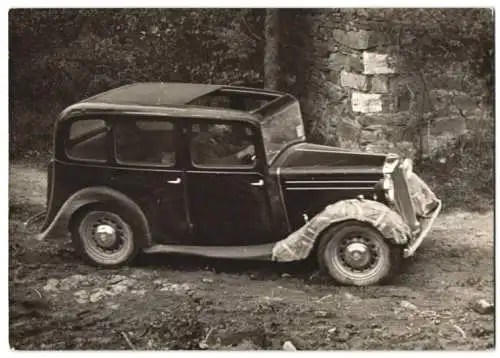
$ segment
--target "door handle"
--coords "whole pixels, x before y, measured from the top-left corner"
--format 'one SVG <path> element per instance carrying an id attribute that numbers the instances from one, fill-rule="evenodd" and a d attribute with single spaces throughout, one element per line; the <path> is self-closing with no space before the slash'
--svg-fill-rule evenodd
<path id="1" fill-rule="evenodd" d="M 264 185 L 264 182 L 261 178 L 260 180 L 256 182 L 252 182 L 251 184 L 252 186 L 256 186 L 260 187 Z"/>
<path id="2" fill-rule="evenodd" d="M 180 184 L 181 182 L 181 178 L 178 177 L 177 179 L 173 180 L 168 180 L 167 183 L 172 184 Z"/>

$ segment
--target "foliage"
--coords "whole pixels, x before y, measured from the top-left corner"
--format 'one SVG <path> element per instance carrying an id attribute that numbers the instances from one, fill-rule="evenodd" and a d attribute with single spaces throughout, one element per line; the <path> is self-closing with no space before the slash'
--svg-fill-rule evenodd
<path id="1" fill-rule="evenodd" d="M 442 89 L 454 93 L 460 93 L 469 97 L 476 107 L 493 105 L 495 89 L 494 76 L 494 16 L 492 9 L 468 8 L 401 9 L 397 8 L 380 11 L 368 10 L 371 21 L 378 22 L 380 28 L 386 31 L 393 41 L 390 48 L 397 56 L 399 69 L 402 78 L 406 78 L 405 86 L 410 91 L 410 120 L 404 131 L 413 138 L 420 157 L 426 155 L 425 145 L 422 141 L 422 136 L 428 124 L 437 117 L 450 116 L 458 109 L 454 102 L 444 111 L 436 111 L 440 99 L 432 96 L 432 89 Z"/>
<path id="2" fill-rule="evenodd" d="M 17 155 L 31 149 L 45 150 L 50 145 L 48 129 L 55 117 L 55 110 L 94 94 L 122 84 L 140 81 L 173 81 L 254 84 L 262 81 L 262 58 L 263 44 L 262 35 L 258 35 L 263 17 L 263 10 L 230 9 L 41 9 L 37 10 L 11 10 L 9 18 L 10 86 L 11 154 Z M 40 113 L 51 117 L 41 118 Z M 31 129 L 42 126 L 36 132 Z"/>
<path id="3" fill-rule="evenodd" d="M 418 30 L 409 33 L 406 40 L 420 51 L 412 51 L 412 46 L 407 46 L 408 58 L 411 53 L 416 53 L 414 61 L 419 60 L 424 63 L 431 62 L 445 63 L 449 64 L 455 62 L 466 63 L 471 71 L 480 78 L 485 79 L 488 85 L 493 86 L 493 66 L 494 34 L 493 11 L 489 9 L 436 9 L 431 12 L 418 11 L 418 17 L 413 13 L 405 18 L 411 19 L 410 25 L 405 26 L 407 33 L 409 27 L 418 23 L 425 24 L 431 23 L 431 26 L 414 27 Z M 417 41 L 418 37 L 422 40 Z"/>
<path id="4" fill-rule="evenodd" d="M 423 174 L 423 178 L 431 183 L 437 196 L 444 199 L 444 208 L 449 209 L 464 207 L 470 210 L 490 210 L 493 203 L 495 183 L 494 178 L 494 150 L 495 146 L 494 131 L 494 120 L 490 117 L 475 118 L 475 127 L 468 133 L 461 135 L 420 164 L 417 170 Z"/>
<path id="5" fill-rule="evenodd" d="M 494 16 L 493 9 L 481 8 L 394 8 L 392 9 L 375 9 L 365 10 L 364 17 L 370 21 L 372 27 L 378 26 L 382 30 L 386 31 L 394 41 L 395 49 L 404 60 L 401 64 L 406 71 L 431 71 L 437 67 L 443 69 L 454 63 L 461 63 L 467 66 L 463 68 L 463 72 L 469 72 L 478 78 L 484 80 L 486 87 L 489 91 L 485 93 L 490 101 L 494 84 L 493 72 L 494 64 Z"/>
<path id="6" fill-rule="evenodd" d="M 237 79 L 251 81 L 260 77 L 260 53 L 248 50 L 257 45 L 256 40 L 240 28 L 242 23 L 257 15 L 242 10 L 202 9 L 191 10 L 183 9 L 170 10 L 134 9 L 109 10 L 88 9 L 84 10 L 20 10 L 11 14 L 11 62 L 13 78 L 13 98 L 37 98 L 41 95 L 51 95 L 55 98 L 64 98 L 64 102 L 71 102 L 111 86 L 134 81 L 157 80 L 219 82 L 231 82 Z M 35 74 L 44 75 L 45 81 L 26 81 Z M 23 20 L 30 17 L 32 22 Z"/>

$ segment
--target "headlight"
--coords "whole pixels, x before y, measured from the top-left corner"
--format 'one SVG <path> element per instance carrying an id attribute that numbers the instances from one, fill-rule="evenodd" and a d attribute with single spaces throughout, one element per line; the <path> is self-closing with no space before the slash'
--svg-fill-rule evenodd
<path id="1" fill-rule="evenodd" d="M 399 164 L 402 170 L 405 177 L 409 178 L 413 171 L 413 162 L 410 158 L 404 159 L 402 162 L 399 156 L 394 154 L 389 154 L 384 162 L 383 171 L 383 188 L 386 197 L 389 202 L 394 202 L 395 198 L 395 194 L 394 183 L 392 179 L 392 173 Z"/>
<path id="2" fill-rule="evenodd" d="M 395 197 L 394 188 L 394 184 L 390 174 L 384 174 L 383 188 L 386 194 L 387 199 L 391 202 L 394 202 Z"/>
<path id="3" fill-rule="evenodd" d="M 400 157 L 398 155 L 394 154 L 388 154 L 384 162 L 382 172 L 383 170 L 383 174 L 391 174 L 399 163 L 399 161 Z"/>

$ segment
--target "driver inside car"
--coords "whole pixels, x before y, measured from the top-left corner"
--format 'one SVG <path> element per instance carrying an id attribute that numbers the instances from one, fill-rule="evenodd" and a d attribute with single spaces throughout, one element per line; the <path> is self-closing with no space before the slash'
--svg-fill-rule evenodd
<path id="1" fill-rule="evenodd" d="M 241 130 L 234 128 L 238 126 L 220 125 L 211 125 L 207 126 L 200 126 L 199 131 L 194 137 L 192 143 L 192 149 L 193 159 L 196 164 L 207 165 L 213 164 L 220 165 L 236 165 L 247 164 L 254 159 L 254 147 L 248 139 L 248 133 L 245 129 Z"/>

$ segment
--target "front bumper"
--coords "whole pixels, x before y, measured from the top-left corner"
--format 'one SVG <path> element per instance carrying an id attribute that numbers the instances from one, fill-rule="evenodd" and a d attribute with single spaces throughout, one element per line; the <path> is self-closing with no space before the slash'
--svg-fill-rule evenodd
<path id="1" fill-rule="evenodd" d="M 411 240 L 409 245 L 404 249 L 403 254 L 405 258 L 412 256 L 422 243 L 427 236 L 442 208 L 442 204 L 440 200 L 437 200 L 437 206 L 434 211 L 430 213 L 430 218 L 422 218 L 419 223 L 420 223 L 421 230 L 418 235 L 414 240 Z"/>
<path id="2" fill-rule="evenodd" d="M 413 172 L 411 162 L 405 161 L 394 167 L 390 175 L 394 186 L 394 210 L 398 212 L 411 230 L 412 234 L 403 252 L 404 258 L 412 256 L 426 238 L 442 208 L 442 202 L 419 176 Z"/>

